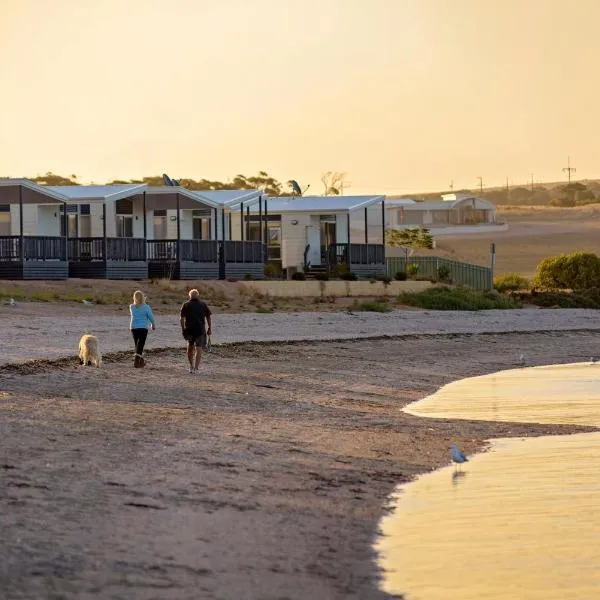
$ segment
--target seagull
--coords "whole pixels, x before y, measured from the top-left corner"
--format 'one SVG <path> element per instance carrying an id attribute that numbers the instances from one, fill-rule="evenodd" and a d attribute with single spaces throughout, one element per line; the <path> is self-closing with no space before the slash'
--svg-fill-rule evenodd
<path id="1" fill-rule="evenodd" d="M 95 303 L 92 301 L 88 301 L 90 300 L 83 299 L 82 301 L 84 305 L 92 305 Z"/>
<path id="2" fill-rule="evenodd" d="M 16 306 L 16 300 L 15 302 L 14 298 L 10 298 L 9 302 L 7 303 L 11 306 Z"/>
<path id="3" fill-rule="evenodd" d="M 519 359 L 519 364 L 522 366 L 524 366 L 526 361 L 525 362 L 525 358 L 524 354 L 520 354 Z"/>
<path id="4" fill-rule="evenodd" d="M 465 462 L 468 462 L 468 459 L 462 451 L 458 449 L 457 445 L 452 445 L 451 450 L 451 455 L 452 461 L 458 465 L 459 465 Z"/>

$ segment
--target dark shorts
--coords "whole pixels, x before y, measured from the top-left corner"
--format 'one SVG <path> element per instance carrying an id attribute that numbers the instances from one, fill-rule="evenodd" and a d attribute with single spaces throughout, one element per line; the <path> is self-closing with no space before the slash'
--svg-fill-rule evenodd
<path id="1" fill-rule="evenodd" d="M 189 344 L 198 347 L 202 348 L 206 347 L 207 340 L 207 336 L 204 332 L 191 330 L 186 330 L 184 337 Z"/>

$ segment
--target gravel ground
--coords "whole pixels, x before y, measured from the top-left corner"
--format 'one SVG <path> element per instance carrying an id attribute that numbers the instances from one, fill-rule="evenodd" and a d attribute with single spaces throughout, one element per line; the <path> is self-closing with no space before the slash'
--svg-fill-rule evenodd
<path id="1" fill-rule="evenodd" d="M 212 344 L 232 342 L 261 341 L 337 340 L 387 336 L 435 334 L 528 332 L 539 331 L 600 330 L 600 317 L 595 310 L 520 309 L 507 311 L 496 310 L 476 312 L 456 311 L 406 311 L 398 310 L 388 313 L 307 313 L 272 313 L 214 314 Z M 106 308 L 94 306 L 84 307 L 54 306 L 55 315 L 49 316 L 47 305 L 40 317 L 39 305 L 32 303 L 21 303 L 15 307 L 4 305 L 0 307 L 3 347 L 0 364 L 36 359 L 54 359 L 77 355 L 78 338 L 84 333 L 92 333 L 98 336 L 103 353 L 132 349 L 127 309 L 106 314 Z M 184 346 L 177 315 L 159 315 L 157 330 L 149 335 L 147 349 Z"/>

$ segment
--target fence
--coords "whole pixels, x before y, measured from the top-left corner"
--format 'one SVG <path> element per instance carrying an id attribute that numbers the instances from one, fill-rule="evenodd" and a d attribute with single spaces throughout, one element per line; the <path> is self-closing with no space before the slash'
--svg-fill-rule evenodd
<path id="1" fill-rule="evenodd" d="M 492 272 L 491 268 L 447 259 L 438 257 L 422 256 L 412 256 L 407 259 L 404 257 L 388 257 L 386 260 L 387 275 L 393 278 L 397 272 L 401 271 L 406 272 L 407 265 L 415 264 L 418 268 L 418 276 L 427 278 L 436 279 L 438 275 L 438 268 L 443 265 L 448 267 L 450 280 L 455 284 L 468 286 L 476 290 L 489 290 L 493 288 Z"/>

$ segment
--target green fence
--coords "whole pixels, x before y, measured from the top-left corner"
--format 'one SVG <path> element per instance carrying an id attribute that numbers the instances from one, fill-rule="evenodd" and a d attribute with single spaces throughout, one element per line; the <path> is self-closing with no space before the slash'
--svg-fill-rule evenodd
<path id="1" fill-rule="evenodd" d="M 443 258 L 426 256 L 414 256 L 407 259 L 403 257 L 386 257 L 386 264 L 387 275 L 393 278 L 397 272 L 402 271 L 406 273 L 407 261 L 409 265 L 414 264 L 418 266 L 418 276 L 427 278 L 436 279 L 438 275 L 438 270 L 440 266 L 444 265 L 448 267 L 451 281 L 455 284 L 468 286 L 476 290 L 489 290 L 493 288 L 492 272 L 491 268 L 451 260 Z"/>

